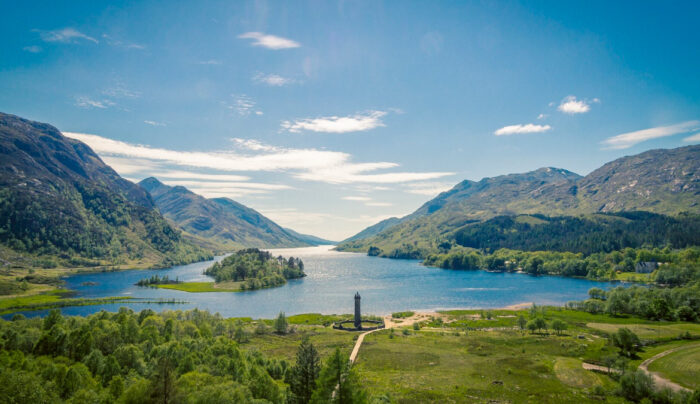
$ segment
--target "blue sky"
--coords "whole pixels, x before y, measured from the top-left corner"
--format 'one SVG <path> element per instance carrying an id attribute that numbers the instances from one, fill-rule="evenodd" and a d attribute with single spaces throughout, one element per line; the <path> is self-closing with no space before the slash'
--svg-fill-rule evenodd
<path id="1" fill-rule="evenodd" d="M 585 174 L 612 159 L 650 149 L 700 143 L 700 32 L 697 28 L 699 2 L 441 2 L 381 1 L 217 2 L 142 1 L 138 2 L 3 2 L 0 33 L 0 111 L 50 123 L 90 145 L 123 176 L 137 181 L 153 174 L 166 183 L 185 186 L 208 197 L 227 196 L 255 208 L 288 228 L 340 240 L 385 217 L 405 215 L 459 181 L 554 166 Z"/>

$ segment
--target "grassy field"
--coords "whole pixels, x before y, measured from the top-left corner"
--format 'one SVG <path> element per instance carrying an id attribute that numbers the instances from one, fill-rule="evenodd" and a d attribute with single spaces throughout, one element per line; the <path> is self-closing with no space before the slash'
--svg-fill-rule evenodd
<path id="1" fill-rule="evenodd" d="M 695 345 L 691 347 L 684 348 L 655 360 L 649 366 L 649 371 L 658 372 L 667 378 L 691 389 L 696 389 L 700 387 L 700 345 Z"/>
<path id="2" fill-rule="evenodd" d="M 156 285 L 158 288 L 176 290 L 193 293 L 216 292 L 241 292 L 240 285 L 243 282 L 225 282 L 221 283 L 207 282 L 181 282 L 183 283 L 167 284 L 160 284 Z"/>
<path id="3" fill-rule="evenodd" d="M 615 274 L 615 280 L 630 282 L 649 283 L 653 283 L 656 276 L 656 270 L 655 272 L 643 274 L 645 273 L 627 272 L 620 272 Z"/>
<path id="4" fill-rule="evenodd" d="M 609 333 L 613 333 L 623 327 L 630 329 L 641 338 L 656 339 L 671 338 L 676 337 L 685 332 L 689 332 L 693 335 L 700 335 L 700 324 L 678 323 L 665 324 L 661 323 L 651 324 L 620 324 L 598 323 L 587 323 L 588 327 Z"/>
<path id="5" fill-rule="evenodd" d="M 257 325 L 254 321 L 248 328 L 251 332 L 250 339 L 242 344 L 242 348 L 248 350 L 258 350 L 266 355 L 294 362 L 296 353 L 301 341 L 305 336 L 309 338 L 319 352 L 322 358 L 328 357 L 334 351 L 337 346 L 344 354 L 349 355 L 351 351 L 358 333 L 335 330 L 329 327 L 306 325 L 294 327 L 294 331 L 286 335 L 279 335 L 272 333 L 268 333 L 261 335 L 256 335 L 253 330 Z"/>
<path id="6" fill-rule="evenodd" d="M 371 392 L 373 397 L 387 396 L 401 403 L 436 402 L 534 402 L 538 403 L 587 402 L 604 402 L 605 398 L 594 396 L 591 391 L 595 386 L 612 384 L 606 376 L 588 374 L 580 368 L 580 361 L 576 358 L 588 349 L 587 344 L 568 337 L 540 336 L 511 331 L 433 332 L 424 328 L 418 332 L 410 331 L 408 335 L 386 331 L 371 334 L 366 337 L 356 365 L 363 383 Z M 615 402 L 615 397 L 607 397 L 611 402 Z"/>

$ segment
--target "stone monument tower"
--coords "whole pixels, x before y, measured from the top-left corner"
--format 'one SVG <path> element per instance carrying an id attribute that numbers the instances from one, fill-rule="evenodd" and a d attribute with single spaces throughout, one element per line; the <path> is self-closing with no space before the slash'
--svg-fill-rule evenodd
<path id="1" fill-rule="evenodd" d="M 354 298 L 355 298 L 355 307 L 354 320 L 354 324 L 355 328 L 360 329 L 361 329 L 362 321 L 361 317 L 360 302 L 361 298 L 359 294 L 359 292 L 357 292 Z"/>

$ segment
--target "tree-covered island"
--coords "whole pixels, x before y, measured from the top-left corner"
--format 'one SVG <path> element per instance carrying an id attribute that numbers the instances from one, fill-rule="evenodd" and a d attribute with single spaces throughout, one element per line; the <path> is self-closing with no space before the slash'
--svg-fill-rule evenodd
<path id="1" fill-rule="evenodd" d="M 250 248 L 237 251 L 220 262 L 216 263 L 205 271 L 205 274 L 214 277 L 217 283 L 230 282 L 238 283 L 241 290 L 252 290 L 280 286 L 286 283 L 288 279 L 295 279 L 305 277 L 304 265 L 301 259 L 292 257 L 286 258 L 281 256 L 275 257 L 271 253 L 255 248 Z"/>

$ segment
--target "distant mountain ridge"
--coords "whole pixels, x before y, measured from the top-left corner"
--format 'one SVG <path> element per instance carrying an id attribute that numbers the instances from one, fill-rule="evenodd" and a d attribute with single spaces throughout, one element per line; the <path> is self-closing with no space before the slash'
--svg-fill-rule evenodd
<path id="1" fill-rule="evenodd" d="M 268 248 L 299 247 L 320 244 L 313 241 L 316 237 L 303 235 L 283 228 L 260 213 L 228 198 L 218 198 L 208 199 L 181 186 L 167 186 L 152 176 L 141 181 L 139 185 L 149 193 L 164 216 L 189 233 L 204 238 L 213 239 L 230 247 L 239 248 L 245 247 Z"/>
<path id="2" fill-rule="evenodd" d="M 321 238 L 316 236 L 305 234 L 299 233 L 289 228 L 284 228 L 285 231 L 293 236 L 298 239 L 312 245 L 334 245 L 338 242 Z"/>
<path id="3" fill-rule="evenodd" d="M 162 266 L 201 259 L 211 255 L 182 239 L 179 231 L 171 226 L 158 212 L 149 194 L 140 187 L 122 178 L 108 166 L 85 143 L 65 137 L 54 126 L 29 120 L 0 112 L 0 244 L 14 252 L 55 257 L 41 265 L 58 265 L 57 260 L 78 265 L 90 265 L 103 262 Z"/>
<path id="4" fill-rule="evenodd" d="M 477 182 L 466 180 L 424 204 L 413 213 L 387 225 L 380 232 L 372 232 L 372 227 L 379 226 L 381 222 L 350 238 L 338 246 L 338 250 L 365 251 L 372 245 L 386 251 L 408 243 L 418 250 L 434 251 L 441 242 L 452 237 L 451 233 L 463 226 L 503 215 L 533 214 L 560 215 L 590 214 L 600 212 L 643 211 L 672 215 L 685 211 L 692 213 L 700 213 L 700 146 L 687 146 L 681 148 L 652 150 L 636 155 L 619 158 L 602 166 L 584 177 L 563 169 L 548 167 L 521 174 L 512 174 L 483 179 Z"/>

